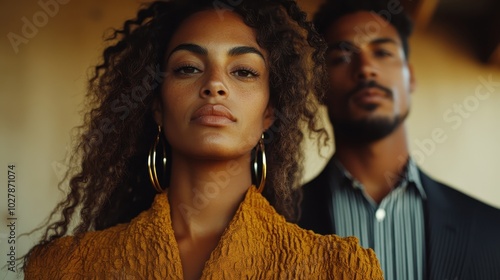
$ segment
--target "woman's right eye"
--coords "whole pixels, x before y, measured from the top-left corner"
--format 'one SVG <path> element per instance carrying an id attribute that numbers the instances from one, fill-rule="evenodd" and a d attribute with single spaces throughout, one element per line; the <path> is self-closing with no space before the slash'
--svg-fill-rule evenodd
<path id="1" fill-rule="evenodd" d="M 191 66 L 184 66 L 176 68 L 174 70 L 175 74 L 176 73 L 185 75 L 194 74 L 201 72 L 200 70 L 195 67 Z"/>

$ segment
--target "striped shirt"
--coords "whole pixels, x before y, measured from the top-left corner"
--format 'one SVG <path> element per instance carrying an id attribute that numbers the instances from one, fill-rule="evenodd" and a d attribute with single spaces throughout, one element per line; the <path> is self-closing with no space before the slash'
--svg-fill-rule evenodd
<path id="1" fill-rule="evenodd" d="M 425 246 L 425 228 L 423 203 L 426 198 L 425 192 L 420 181 L 419 173 L 414 161 L 410 159 L 401 175 L 386 174 L 387 180 L 392 180 L 395 188 L 378 204 L 365 193 L 363 185 L 358 181 L 336 160 L 331 161 L 330 168 L 334 169 L 329 178 L 332 196 L 332 213 L 335 223 L 336 234 L 342 236 L 355 236 L 359 238 L 361 246 L 374 249 L 379 259 L 386 280 L 401 279 L 414 280 L 424 280 Z"/>

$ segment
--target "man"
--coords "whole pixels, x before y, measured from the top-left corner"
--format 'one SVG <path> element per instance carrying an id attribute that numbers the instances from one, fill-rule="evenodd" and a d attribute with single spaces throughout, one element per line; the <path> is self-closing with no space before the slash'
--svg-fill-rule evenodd
<path id="1" fill-rule="evenodd" d="M 404 122 L 409 112 L 411 92 L 416 88 L 412 69 L 408 62 L 408 37 L 411 32 L 411 23 L 396 1 L 383 2 L 367 1 L 342 1 L 328 3 L 321 7 L 314 20 L 317 29 L 324 37 L 329 46 L 326 55 L 330 85 L 326 100 L 334 130 L 336 149 L 334 156 L 319 176 L 305 186 L 300 225 L 321 234 L 335 233 L 341 236 L 357 236 L 362 246 L 373 248 L 380 260 L 386 279 L 500 279 L 500 210 L 491 207 L 431 179 L 418 168 L 409 154 Z"/>

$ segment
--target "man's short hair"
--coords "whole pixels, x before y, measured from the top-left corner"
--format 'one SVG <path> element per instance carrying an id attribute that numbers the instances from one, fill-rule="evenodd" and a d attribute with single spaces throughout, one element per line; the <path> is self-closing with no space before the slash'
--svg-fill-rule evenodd
<path id="1" fill-rule="evenodd" d="M 408 39 L 411 34 L 413 27 L 413 23 L 407 13 L 400 4 L 400 0 L 328 0 L 327 2 L 321 5 L 314 17 L 313 21 L 317 31 L 324 36 L 330 26 L 341 17 L 359 11 L 368 11 L 377 14 L 389 22 L 397 31 L 401 40 L 406 59 L 409 57 L 409 52 Z M 393 6 L 400 6 L 396 8 Z"/>

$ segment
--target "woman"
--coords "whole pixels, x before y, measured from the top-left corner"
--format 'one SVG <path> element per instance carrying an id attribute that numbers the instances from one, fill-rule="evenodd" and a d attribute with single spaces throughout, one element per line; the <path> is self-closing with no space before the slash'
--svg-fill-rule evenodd
<path id="1" fill-rule="evenodd" d="M 322 43 L 293 1 L 230 1 L 228 5 L 220 1 L 173 1 L 154 2 L 139 12 L 136 19 L 126 22 L 123 29 L 115 32 L 118 42 L 105 50 L 103 63 L 97 67 L 90 89 L 92 105 L 80 146 L 81 170 L 70 182 L 71 192 L 57 210 L 62 210 L 62 219 L 49 227 L 41 243 L 27 254 L 25 266 L 25 278 L 48 279 L 208 279 L 298 279 L 311 278 L 382 279 L 381 272 L 373 251 L 362 249 L 355 239 L 316 235 L 287 222 L 297 218 L 297 194 L 294 189 L 300 177 L 300 144 L 302 140 L 301 124 L 305 123 L 311 131 L 325 132 L 317 127 L 311 102 L 323 86 Z M 72 236 L 66 236 L 71 218 L 79 206 L 81 219 Z M 147 177 L 159 194 L 150 197 Z"/>

